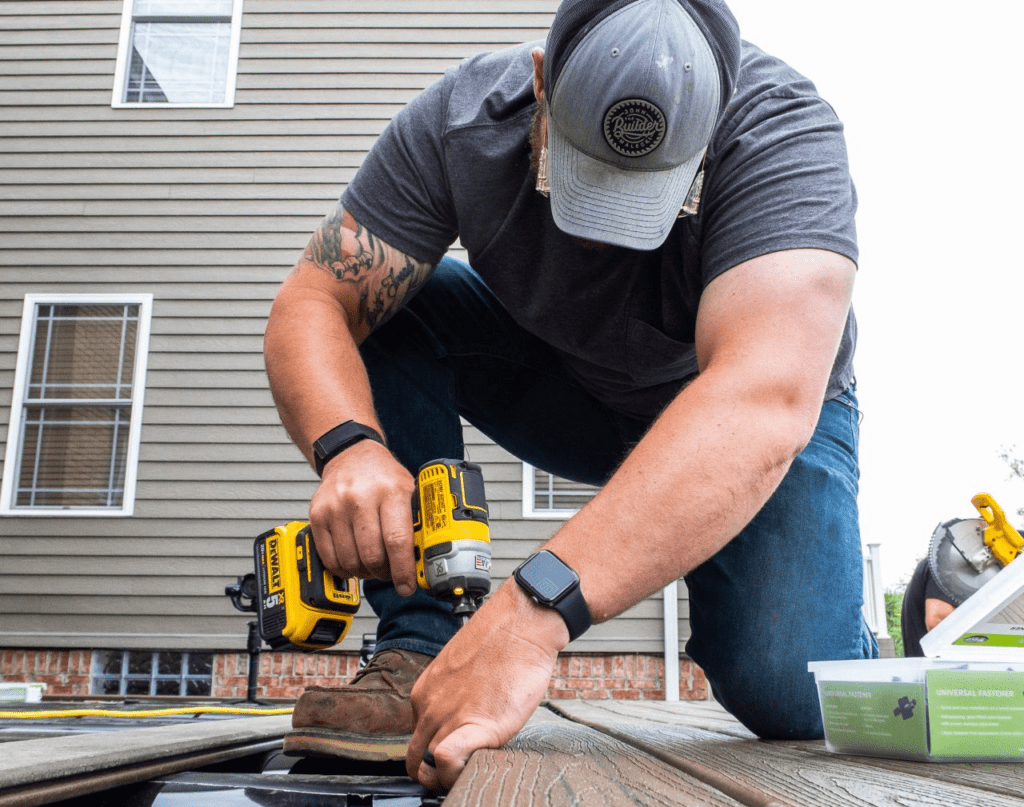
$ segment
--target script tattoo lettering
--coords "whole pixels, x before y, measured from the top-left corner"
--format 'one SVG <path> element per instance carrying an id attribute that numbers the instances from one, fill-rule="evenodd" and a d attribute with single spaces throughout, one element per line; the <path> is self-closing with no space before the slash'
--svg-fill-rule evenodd
<path id="1" fill-rule="evenodd" d="M 324 219 L 306 250 L 305 259 L 331 274 L 340 281 L 354 285 L 357 292 L 359 322 L 371 331 L 385 322 L 402 307 L 427 280 L 432 270 L 431 265 L 413 259 L 381 240 L 356 222 L 354 231 L 341 226 L 345 211 L 340 206 Z"/>

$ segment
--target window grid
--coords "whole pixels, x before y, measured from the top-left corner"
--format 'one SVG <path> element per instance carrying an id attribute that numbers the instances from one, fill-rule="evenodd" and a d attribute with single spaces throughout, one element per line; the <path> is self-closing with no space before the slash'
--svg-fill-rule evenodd
<path id="1" fill-rule="evenodd" d="M 93 653 L 90 694 L 133 695 L 209 696 L 212 690 L 213 654 L 205 652 L 171 651 L 99 650 Z"/>
<path id="2" fill-rule="evenodd" d="M 575 488 L 567 487 L 564 482 L 551 473 L 543 472 L 538 469 L 535 473 L 538 481 L 535 485 L 534 504 L 535 510 L 559 510 L 572 509 L 579 510 L 570 503 L 574 500 L 591 498 L 596 491 L 592 488 Z"/>
<path id="3" fill-rule="evenodd" d="M 131 516 L 133 511 L 153 295 L 84 295 L 26 295 L 21 328 L 4 465 L 10 472 L 0 476 L 0 515 L 41 516 Z"/>
<path id="4" fill-rule="evenodd" d="M 125 410 L 132 412 L 134 379 L 125 382 L 126 371 L 131 377 L 133 368 L 126 368 L 126 352 L 130 336 L 138 333 L 140 306 L 136 303 L 120 304 L 120 315 L 82 316 L 91 309 L 95 311 L 115 305 L 90 306 L 86 305 L 40 304 L 36 306 L 32 356 L 28 363 L 32 369 L 41 358 L 38 381 L 26 386 L 20 443 L 25 447 L 34 426 L 35 436 L 31 453 L 24 451 L 21 458 L 22 467 L 30 455 L 32 464 L 31 482 L 26 486 L 21 480 L 25 478 L 19 469 L 15 474 L 18 480 L 15 496 L 16 507 L 33 507 L 44 506 L 46 495 L 93 494 L 100 507 L 120 507 L 124 495 L 122 454 L 125 447 L 122 434 Z M 53 379 L 51 372 L 55 354 L 59 350 L 56 329 L 59 322 L 75 326 L 84 322 L 93 325 L 106 322 L 119 326 L 119 343 L 113 384 L 114 398 L 96 398 L 52 397 L 49 392 L 63 389 L 66 395 L 76 389 L 94 389 L 101 386 L 90 379 L 84 383 Z M 65 427 L 69 428 L 112 426 L 105 487 L 65 485 L 59 488 L 41 484 L 43 462 L 46 455 L 46 437 L 51 431 Z M 113 422 L 96 419 L 63 418 L 50 414 L 49 409 L 87 412 L 89 407 L 110 408 Z M 38 336 L 40 331 L 46 332 L 40 347 Z M 41 347 L 42 357 L 34 352 Z"/>
<path id="5" fill-rule="evenodd" d="M 126 424 L 121 408 L 114 411 L 114 426 L 111 445 L 107 483 L 104 487 L 93 487 L 66 485 L 59 487 L 48 487 L 40 483 L 43 448 L 43 435 L 47 426 L 108 426 L 108 420 L 78 420 L 51 418 L 47 419 L 46 409 L 42 408 L 37 419 L 26 416 L 24 420 L 23 435 L 33 426 L 37 426 L 35 443 L 32 481 L 30 486 L 18 486 L 16 493 L 18 506 L 32 507 L 45 506 L 39 502 L 45 500 L 45 494 L 55 495 L 64 494 L 91 494 L 98 502 L 102 498 L 104 507 L 119 507 L 123 500 L 124 486 L 119 480 L 123 479 L 124 464 L 123 459 L 123 428 Z"/>
<path id="6" fill-rule="evenodd" d="M 597 493 L 598 488 L 592 486 L 579 484 L 544 471 L 523 462 L 523 516 L 529 518 L 568 518 L 577 512 Z"/>

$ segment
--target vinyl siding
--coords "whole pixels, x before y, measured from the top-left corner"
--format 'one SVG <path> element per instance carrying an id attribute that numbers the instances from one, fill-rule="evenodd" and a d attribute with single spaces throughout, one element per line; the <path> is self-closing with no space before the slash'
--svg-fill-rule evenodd
<path id="1" fill-rule="evenodd" d="M 245 0 L 234 108 L 110 108 L 123 4 L 118 0 L 0 3 L 0 392 L 0 440 L 6 440 L 23 301 L 25 294 L 152 293 L 154 304 L 135 510 L 131 518 L 0 517 L 0 645 L 20 647 L 106 647 L 243 649 L 249 616 L 232 610 L 223 588 L 251 569 L 251 540 L 274 524 L 304 518 L 316 479 L 280 425 L 267 385 L 261 352 L 263 328 L 276 289 L 390 117 L 452 64 L 479 51 L 544 37 L 556 0 L 426 1 L 420 0 Z M 470 457 L 484 465 L 492 511 L 496 585 L 560 523 L 521 518 L 522 472 L 518 460 L 467 428 Z M 591 651 L 660 651 L 662 606 L 657 596 L 584 636 L 573 648 Z M 342 648 L 354 649 L 375 624 L 365 604 Z M 685 598 L 680 604 L 681 630 L 686 628 Z"/>

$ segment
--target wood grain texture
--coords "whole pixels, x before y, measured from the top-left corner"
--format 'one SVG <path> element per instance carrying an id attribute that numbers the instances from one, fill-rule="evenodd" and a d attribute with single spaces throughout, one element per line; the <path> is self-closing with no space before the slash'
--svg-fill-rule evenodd
<path id="1" fill-rule="evenodd" d="M 852 757 L 829 754 L 833 759 L 846 759 L 858 765 L 866 765 L 892 772 L 901 776 L 912 775 L 972 788 L 977 791 L 975 805 L 987 804 L 988 794 L 993 793 L 1020 799 L 1017 803 L 1024 803 L 1024 781 L 1021 777 L 1021 766 L 1016 764 L 992 763 L 925 764 L 870 757 Z M 830 754 L 822 746 L 808 750 L 812 753 Z"/>
<path id="2" fill-rule="evenodd" d="M 744 740 L 755 740 L 756 736 L 744 727 L 718 704 L 713 701 L 681 701 L 677 702 L 655 701 L 601 701 L 599 705 L 601 710 L 622 720 L 657 724 L 674 727 L 683 724 L 691 728 L 707 730 Z M 576 719 L 582 704 L 578 701 L 559 701 L 549 701 L 550 708 L 570 719 Z"/>
<path id="3" fill-rule="evenodd" d="M 681 706 L 675 725 L 668 719 L 672 711 L 667 704 L 642 716 L 625 714 L 618 704 L 560 701 L 559 711 L 577 721 L 631 745 L 726 792 L 759 794 L 763 804 L 776 803 L 818 807 L 920 807 L 940 805 L 961 806 L 1021 807 L 1022 800 L 1008 791 L 1006 778 L 999 776 L 987 781 L 969 776 L 971 766 L 940 766 L 944 768 L 966 767 L 963 778 L 933 775 L 936 764 L 881 766 L 866 758 L 836 755 L 825 752 L 822 743 L 780 743 L 746 739 L 718 730 L 696 727 L 692 707 Z M 741 797 L 743 804 L 756 804 Z"/>
<path id="4" fill-rule="evenodd" d="M 9 744 L 0 758 L 0 790 L 57 779 L 63 779 L 155 761 L 179 759 L 178 770 L 190 768 L 189 757 L 204 752 L 223 748 L 246 747 L 264 741 L 277 741 L 291 726 L 291 715 L 272 715 L 222 720 L 198 721 L 176 725 L 68 735 L 62 737 L 23 741 Z"/>
<path id="5" fill-rule="evenodd" d="M 1018 625 L 1024 624 L 1024 595 L 1014 600 L 988 621 L 995 623 Z"/>
<path id="6" fill-rule="evenodd" d="M 499 805 L 542 807 L 566 807 L 599 805 L 603 807 L 636 806 L 740 807 L 738 802 L 627 744 L 599 732 L 539 711 L 526 727 L 503 749 L 477 751 L 444 803 L 446 807 L 492 807 Z"/>

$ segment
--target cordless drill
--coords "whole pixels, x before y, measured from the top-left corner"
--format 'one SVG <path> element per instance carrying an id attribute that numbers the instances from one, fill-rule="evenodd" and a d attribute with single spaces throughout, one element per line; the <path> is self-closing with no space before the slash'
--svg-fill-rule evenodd
<path id="1" fill-rule="evenodd" d="M 489 592 L 491 556 L 487 508 L 481 466 L 467 461 L 440 459 L 425 464 L 418 471 L 412 504 L 415 569 L 418 585 L 437 598 L 451 604 L 453 614 L 465 623 Z M 275 650 L 315 650 L 333 646 L 344 638 L 360 605 L 358 579 L 340 578 L 326 570 L 316 551 L 309 523 L 295 521 L 275 528 L 257 537 L 254 546 L 256 601 L 260 636 Z"/>

